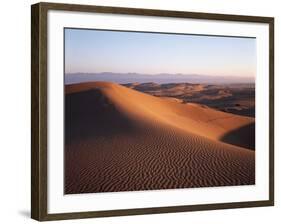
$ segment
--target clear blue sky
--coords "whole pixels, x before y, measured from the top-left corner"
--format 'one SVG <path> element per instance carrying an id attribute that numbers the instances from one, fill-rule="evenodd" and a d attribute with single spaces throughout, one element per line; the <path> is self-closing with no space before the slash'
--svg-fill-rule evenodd
<path id="1" fill-rule="evenodd" d="M 209 75 L 254 77 L 256 66 L 256 40 L 253 38 L 216 37 L 212 36 L 186 35 L 148 33 L 92 30 L 78 29 L 65 29 L 65 73 L 83 72 L 87 73 L 110 72 L 123 73 L 132 72 L 150 74 L 165 73 L 200 74 Z"/>

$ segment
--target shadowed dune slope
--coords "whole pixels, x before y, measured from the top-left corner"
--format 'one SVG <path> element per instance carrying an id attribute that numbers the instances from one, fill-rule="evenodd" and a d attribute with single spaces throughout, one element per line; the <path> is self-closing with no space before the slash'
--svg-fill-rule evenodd
<path id="1" fill-rule="evenodd" d="M 176 188 L 200 187 L 255 184 L 255 152 L 249 149 L 253 144 L 249 143 L 249 138 L 245 138 L 241 141 L 239 130 L 244 130 L 255 122 L 253 118 L 245 117 L 221 112 L 202 105 L 188 103 L 184 104 L 175 100 L 163 99 L 142 93 L 117 84 L 102 82 L 87 83 L 70 85 L 66 86 L 65 111 L 65 193 L 125 191 Z"/>

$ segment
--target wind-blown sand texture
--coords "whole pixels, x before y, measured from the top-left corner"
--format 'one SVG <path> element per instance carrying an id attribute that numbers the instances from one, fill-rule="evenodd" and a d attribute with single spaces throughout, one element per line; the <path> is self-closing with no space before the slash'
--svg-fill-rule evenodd
<path id="1" fill-rule="evenodd" d="M 152 96 L 120 85 L 107 82 L 93 82 L 80 84 L 67 85 L 65 89 L 65 194 L 78 193 L 128 191 L 165 189 L 238 185 L 248 185 L 255 184 L 255 170 L 254 131 L 255 119 L 223 112 L 202 105 L 191 103 L 184 104 L 176 99 L 170 99 Z"/>

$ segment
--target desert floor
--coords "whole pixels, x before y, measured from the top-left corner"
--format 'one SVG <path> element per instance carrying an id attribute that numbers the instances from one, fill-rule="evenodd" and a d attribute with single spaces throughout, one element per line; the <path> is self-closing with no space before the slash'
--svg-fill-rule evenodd
<path id="1" fill-rule="evenodd" d="M 65 194 L 80 193 L 128 191 L 200 187 L 207 187 L 237 185 L 250 185 L 255 184 L 255 118 L 221 111 L 202 104 L 187 102 L 174 97 L 160 96 L 155 96 L 135 90 L 132 86 L 127 86 L 106 82 L 93 82 L 89 83 L 66 85 L 65 90 Z"/>

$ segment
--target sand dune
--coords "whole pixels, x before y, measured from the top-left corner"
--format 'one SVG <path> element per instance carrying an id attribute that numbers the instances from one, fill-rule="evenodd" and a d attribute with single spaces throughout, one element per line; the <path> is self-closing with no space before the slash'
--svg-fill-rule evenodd
<path id="1" fill-rule="evenodd" d="M 171 97 L 179 99 L 185 102 L 191 102 L 203 104 L 215 109 L 239 115 L 255 117 L 255 84 L 219 84 L 215 85 L 205 84 L 183 83 L 178 83 L 158 84 L 149 82 L 151 83 L 132 83 L 122 84 L 125 86 L 154 96 L 167 97 Z"/>
<path id="2" fill-rule="evenodd" d="M 252 118 L 221 112 L 202 105 L 190 103 L 184 104 L 179 101 L 151 96 L 117 84 L 102 82 L 91 82 L 93 83 L 75 84 L 66 86 L 66 110 L 65 134 L 66 138 L 65 157 L 65 193 L 72 193 L 122 191 L 175 188 L 200 187 L 255 184 L 255 167 L 254 139 L 252 130 L 255 120 Z"/>

